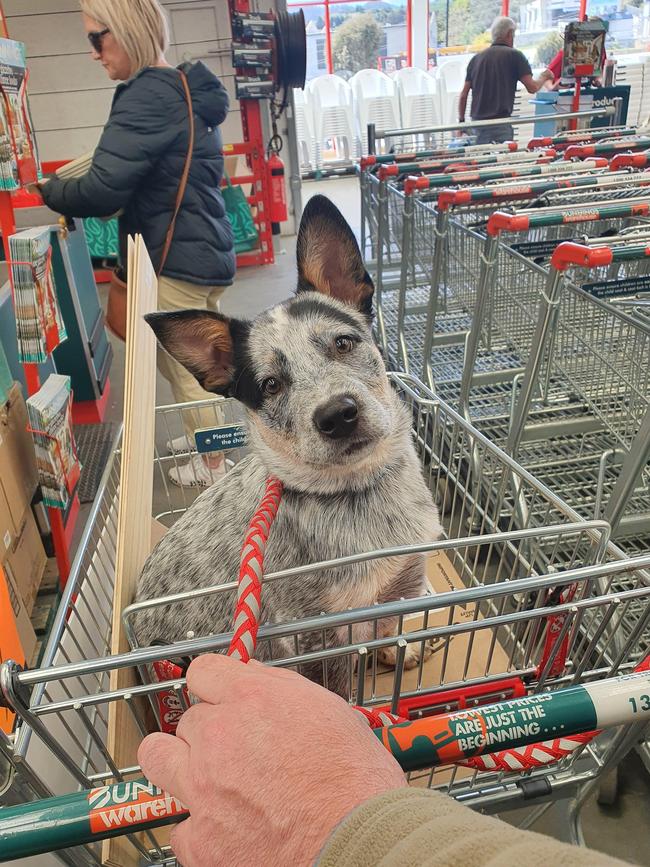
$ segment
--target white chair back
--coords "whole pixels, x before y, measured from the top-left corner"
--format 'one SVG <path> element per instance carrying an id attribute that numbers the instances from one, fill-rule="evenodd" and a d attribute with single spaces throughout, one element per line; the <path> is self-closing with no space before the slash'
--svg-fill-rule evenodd
<path id="1" fill-rule="evenodd" d="M 363 69 L 352 76 L 349 82 L 355 97 L 357 115 L 362 145 L 362 149 L 366 152 L 368 148 L 367 137 L 367 127 L 368 123 L 374 123 L 378 130 L 385 129 L 395 129 L 402 125 L 395 81 L 381 71 L 372 69 Z M 391 140 L 387 144 L 389 148 L 395 140 Z"/>
<path id="2" fill-rule="evenodd" d="M 350 162 L 359 158 L 359 138 L 354 107 L 354 97 L 350 85 L 337 75 L 324 75 L 313 79 L 308 84 L 305 92 L 306 102 L 311 108 L 315 144 L 314 149 L 314 160 L 317 167 L 324 165 L 324 151 L 332 151 L 336 162 Z"/>

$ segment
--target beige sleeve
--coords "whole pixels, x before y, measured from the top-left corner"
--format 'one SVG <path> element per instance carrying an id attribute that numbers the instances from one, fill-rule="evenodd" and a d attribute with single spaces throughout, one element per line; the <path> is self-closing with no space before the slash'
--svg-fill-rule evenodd
<path id="1" fill-rule="evenodd" d="M 363 804 L 347 817 L 330 838 L 317 862 L 318 867 L 424 867 L 429 864 L 438 867 L 458 867 L 470 864 L 474 867 L 578 867 L 625 867 L 624 862 L 593 851 L 564 844 L 542 835 L 517 829 L 498 819 L 478 814 L 447 796 L 432 791 L 404 788 L 382 795 Z"/>

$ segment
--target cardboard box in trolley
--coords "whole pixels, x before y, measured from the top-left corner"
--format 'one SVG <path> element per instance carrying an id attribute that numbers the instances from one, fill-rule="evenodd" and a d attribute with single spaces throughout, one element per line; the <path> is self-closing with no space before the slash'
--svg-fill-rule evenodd
<path id="1" fill-rule="evenodd" d="M 448 638 L 438 637 L 432 641 L 433 654 L 422 666 L 421 682 L 418 686 L 419 667 L 404 671 L 401 684 L 401 693 L 426 692 L 442 685 L 483 678 L 490 674 L 501 674 L 508 671 L 508 655 L 497 641 L 492 647 L 493 630 L 488 628 L 471 632 L 460 632 Z M 447 593 L 467 589 L 451 560 L 445 552 L 438 551 L 428 555 L 426 563 L 426 573 L 430 591 L 435 594 Z M 427 620 L 427 629 L 483 620 L 474 603 L 430 611 Z M 454 771 L 450 766 L 437 769 L 431 781 L 427 772 L 412 775 L 410 784 L 415 786 L 442 785 L 453 779 L 462 779 L 472 775 L 472 770 L 461 768 Z M 375 692 L 379 695 L 391 695 L 394 681 L 394 669 L 379 663 L 374 682 Z M 424 626 L 424 614 L 417 613 L 404 618 L 404 632 L 416 631 Z M 366 696 L 372 693 L 372 669 L 366 676 Z"/>

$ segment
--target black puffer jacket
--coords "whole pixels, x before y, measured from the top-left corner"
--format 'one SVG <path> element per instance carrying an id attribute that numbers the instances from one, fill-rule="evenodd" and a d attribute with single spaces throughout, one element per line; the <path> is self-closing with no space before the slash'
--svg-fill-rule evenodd
<path id="1" fill-rule="evenodd" d="M 180 77 L 176 69 L 147 67 L 116 89 L 109 119 L 104 129 L 89 171 L 85 176 L 65 181 L 54 178 L 43 185 L 43 199 L 50 208 L 69 217 L 104 217 L 123 209 L 120 219 L 120 244 L 122 263 L 126 262 L 126 236 L 141 232 L 156 271 L 172 214 L 187 151 L 189 133 L 187 105 Z M 195 144 L 187 188 L 178 217 L 171 247 L 162 274 L 204 286 L 230 285 L 235 271 L 232 229 L 227 217 L 219 187 L 223 171 L 222 141 L 218 127 L 225 119 L 228 108 L 227 92 L 215 75 L 201 62 L 182 65 L 191 91 L 195 120 Z"/>

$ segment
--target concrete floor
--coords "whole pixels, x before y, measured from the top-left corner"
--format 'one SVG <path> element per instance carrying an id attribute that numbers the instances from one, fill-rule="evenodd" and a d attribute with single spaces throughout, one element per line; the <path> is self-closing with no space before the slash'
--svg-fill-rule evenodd
<path id="1" fill-rule="evenodd" d="M 582 813 L 583 831 L 587 844 L 595 849 L 638 865 L 650 865 L 650 777 L 634 753 L 621 764 L 619 779 L 619 796 L 614 807 L 600 807 L 594 797 L 589 800 Z M 225 293 L 221 302 L 222 313 L 251 318 L 264 309 L 287 298 L 294 290 L 296 282 L 295 257 L 295 237 L 277 238 L 276 261 L 272 266 L 244 269 L 238 273 L 235 283 Z M 346 178 L 309 183 L 303 185 L 303 203 L 318 192 L 330 197 L 346 216 L 354 230 L 358 232 L 360 224 L 360 212 L 356 178 Z M 122 419 L 122 410 L 124 363 L 124 348 L 121 342 L 113 340 L 115 355 L 111 376 L 111 396 L 106 421 Z M 532 830 L 566 840 L 566 803 L 559 802 L 532 826 Z M 172 403 L 172 397 L 167 382 L 158 376 L 157 405 Z M 512 824 L 520 824 L 528 810 L 518 810 L 501 816 Z M 80 529 L 90 507 L 84 507 L 79 524 Z"/>

